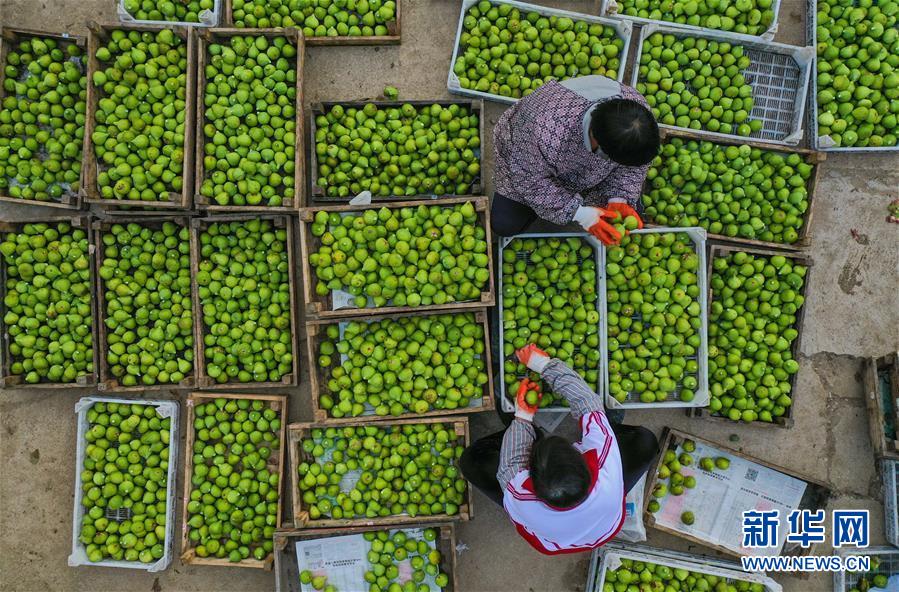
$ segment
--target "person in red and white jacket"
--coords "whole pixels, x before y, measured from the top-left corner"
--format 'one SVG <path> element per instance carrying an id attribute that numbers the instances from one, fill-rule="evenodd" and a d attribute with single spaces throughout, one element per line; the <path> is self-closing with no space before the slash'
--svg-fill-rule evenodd
<path id="1" fill-rule="evenodd" d="M 541 374 L 541 378 L 552 390 L 567 399 L 572 414 L 580 423 L 583 438 L 573 444 L 558 436 L 540 436 L 532 424 L 538 405 L 529 406 L 522 391 L 518 395 L 514 419 L 506 430 L 477 441 L 463 453 L 460 464 L 463 474 L 480 490 L 504 507 L 520 535 L 538 551 L 549 555 L 588 551 L 603 545 L 615 537 L 625 521 L 625 495 L 649 468 L 659 451 L 657 437 L 647 428 L 609 423 L 601 398 L 587 386 L 583 379 L 561 360 L 552 359 L 535 345 L 531 344 L 516 352 L 517 358 L 530 369 Z"/>

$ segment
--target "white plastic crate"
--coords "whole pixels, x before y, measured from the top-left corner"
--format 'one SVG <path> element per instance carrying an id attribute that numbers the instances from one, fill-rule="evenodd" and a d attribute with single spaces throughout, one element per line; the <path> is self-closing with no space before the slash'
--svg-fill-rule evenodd
<path id="1" fill-rule="evenodd" d="M 176 504 L 175 491 L 180 433 L 179 428 L 179 409 L 177 401 L 126 399 L 107 397 L 83 397 L 75 404 L 77 426 L 76 447 L 76 460 L 72 538 L 72 551 L 67 560 L 69 567 L 85 566 L 109 567 L 144 570 L 150 572 L 159 572 L 165 570 L 172 560 L 174 541 L 175 509 Z M 171 418 L 169 453 L 169 461 L 167 474 L 165 538 L 163 542 L 164 554 L 157 562 L 147 564 L 136 561 L 121 561 L 109 559 L 97 562 L 88 561 L 85 546 L 79 539 L 81 524 L 85 509 L 81 502 L 83 494 L 80 476 L 84 469 L 85 436 L 89 426 L 87 415 L 90 408 L 97 402 L 127 404 L 138 404 L 156 407 L 158 414 L 162 417 Z M 126 520 L 128 513 L 126 507 L 114 512 L 107 510 L 107 518 L 118 521 Z"/>
<path id="2" fill-rule="evenodd" d="M 890 544 L 899 547 L 899 461 L 891 460 L 881 460 L 881 468 L 883 481 L 885 532 L 885 537 Z"/>
<path id="3" fill-rule="evenodd" d="M 632 231 L 631 234 L 659 234 L 663 233 L 688 234 L 694 246 L 695 251 L 699 258 L 699 267 L 696 271 L 698 278 L 701 327 L 700 328 L 700 345 L 697 358 L 698 365 L 697 378 L 698 384 L 692 401 L 668 400 L 662 402 L 644 403 L 639 400 L 639 396 L 630 392 L 623 404 L 610 395 L 609 388 L 608 357 L 608 322 L 607 281 L 605 269 L 607 250 L 603 249 L 600 273 L 600 315 L 601 331 L 600 335 L 601 355 L 601 391 L 604 395 L 606 407 L 610 409 L 623 408 L 623 409 L 638 408 L 652 409 L 659 408 L 681 408 L 706 407 L 709 403 L 710 398 L 708 378 L 708 291 L 706 240 L 707 235 L 705 230 L 697 227 L 677 228 L 658 227 Z"/>
<path id="4" fill-rule="evenodd" d="M 222 11 L 222 0 L 214 0 L 213 10 L 203 10 L 198 14 L 199 22 L 174 21 L 146 20 L 140 20 L 128 13 L 125 7 L 125 0 L 119 0 L 117 4 L 116 9 L 120 22 L 127 24 L 140 24 L 170 26 L 205 27 L 217 27 L 221 21 Z"/>
<path id="5" fill-rule="evenodd" d="M 872 569 L 865 573 L 873 574 L 880 573 L 889 576 L 899 573 L 899 549 L 887 547 L 872 547 L 863 549 L 840 550 L 839 555 L 843 557 L 849 555 L 868 556 L 874 568 L 874 562 L 879 561 L 878 569 Z M 846 572 L 833 572 L 833 586 L 834 592 L 848 592 L 853 589 L 862 573 Z"/>
<path id="6" fill-rule="evenodd" d="M 599 278 L 601 274 L 600 267 L 604 258 L 604 250 L 602 244 L 589 233 L 564 232 L 566 233 L 529 233 L 500 238 L 497 264 L 499 268 L 497 289 L 498 293 L 498 324 L 499 346 L 498 357 L 500 368 L 498 375 L 499 384 L 496 390 L 499 396 L 502 411 L 509 413 L 515 413 L 515 404 L 507 397 L 507 388 L 505 380 L 504 327 L 502 313 L 504 304 L 503 287 L 502 258 L 504 248 L 513 240 L 519 239 L 524 240 L 529 239 L 554 238 L 563 239 L 573 237 L 581 238 L 591 244 L 594 248 L 596 260 L 597 286 L 599 311 L 602 316 L 601 291 L 601 284 L 599 284 Z M 568 413 L 571 408 L 562 406 L 549 406 L 541 409 L 541 413 L 550 412 Z M 600 379 L 598 387 L 602 389 L 602 380 Z M 602 319 L 598 330 L 602 331 Z M 602 356 L 600 356 L 600 366 L 602 361 Z M 602 396 L 602 390 L 598 393 Z"/>
<path id="7" fill-rule="evenodd" d="M 818 115 L 817 102 L 817 54 L 815 52 L 813 62 L 813 74 L 810 78 L 811 84 L 811 89 L 808 100 L 809 128 L 811 136 L 810 143 L 816 150 L 830 152 L 871 153 L 899 152 L 899 144 L 893 146 L 871 147 L 843 147 L 835 146 L 829 136 L 823 136 L 819 137 L 817 119 Z M 811 40 L 811 46 L 817 48 L 817 0 L 808 0 L 806 21 L 807 29 L 807 39 Z"/>
<path id="8" fill-rule="evenodd" d="M 623 83 L 627 57 L 630 47 L 633 25 L 629 22 L 551 8 L 549 7 L 521 2 L 514 0 L 490 0 L 495 4 L 503 4 L 512 6 L 523 11 L 536 12 L 545 16 L 556 16 L 585 21 L 592 24 L 600 24 L 614 28 L 619 38 L 623 39 L 623 47 L 619 55 L 620 65 L 617 75 L 617 80 Z M 480 0 L 462 0 L 460 15 L 449 68 L 447 83 L 447 88 L 451 93 L 509 104 L 514 104 L 519 99 L 485 92 L 462 88 L 458 77 L 452 69 L 460 53 L 461 39 L 465 14 L 471 6 L 477 4 Z"/>
<path id="9" fill-rule="evenodd" d="M 722 31 L 741 39 L 754 40 L 762 39 L 769 41 L 773 40 L 778 30 L 778 18 L 781 0 L 774 0 L 772 7 L 774 18 L 768 29 L 760 34 L 753 35 L 726 31 L 705 27 L 691 25 L 658 19 L 653 19 L 631 16 L 618 12 L 619 9 L 615 0 L 602 0 L 599 12 L 601 16 L 614 19 L 622 19 L 642 25 L 657 24 L 700 33 L 710 31 Z"/>
<path id="10" fill-rule="evenodd" d="M 675 569 L 682 569 L 694 572 L 762 584 L 767 592 L 782 592 L 782 586 L 769 577 L 762 574 L 742 571 L 738 563 L 641 545 L 625 545 L 614 542 L 592 551 L 585 592 L 603 592 L 606 571 L 617 569 L 621 564 L 622 559 L 659 564 Z"/>
<path id="11" fill-rule="evenodd" d="M 755 140 L 776 144 L 794 146 L 799 144 L 803 136 L 803 120 L 808 91 L 808 86 L 814 59 L 814 47 L 800 47 L 758 40 L 726 32 L 708 30 L 692 31 L 672 26 L 651 24 L 641 28 L 630 84 L 635 87 L 638 83 L 640 60 L 644 43 L 653 33 L 671 34 L 678 38 L 692 37 L 740 45 L 744 47 L 751 61 L 751 65 L 742 72 L 753 90 L 754 105 L 749 118 L 763 121 L 762 129 L 746 137 L 737 135 L 660 124 L 661 128 L 682 129 L 713 139 L 729 139 L 743 142 Z"/>

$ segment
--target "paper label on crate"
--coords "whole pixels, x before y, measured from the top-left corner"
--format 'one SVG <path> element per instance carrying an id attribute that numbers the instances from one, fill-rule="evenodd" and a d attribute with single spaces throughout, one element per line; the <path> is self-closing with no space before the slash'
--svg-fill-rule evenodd
<path id="1" fill-rule="evenodd" d="M 818 144 L 820 148 L 831 148 L 837 146 L 836 140 L 835 142 L 832 137 L 828 135 L 823 135 L 818 137 Z"/>
<path id="2" fill-rule="evenodd" d="M 327 582 L 342 591 L 361 590 L 365 589 L 364 574 L 368 567 L 367 556 L 369 545 L 362 535 L 350 535 L 330 538 L 301 541 L 295 542 L 298 571 L 308 570 L 315 576 L 327 576 Z M 306 592 L 313 592 L 312 584 L 301 584 L 301 591 Z"/>
<path id="3" fill-rule="evenodd" d="M 341 290 L 331 290 L 332 302 L 332 310 L 338 310 L 342 308 L 355 308 L 355 304 L 353 302 L 354 296 L 348 292 Z"/>
<path id="4" fill-rule="evenodd" d="M 372 193 L 367 190 L 361 192 L 349 201 L 349 205 L 355 205 L 353 206 L 364 205 L 370 205 L 372 200 Z"/>
<path id="5" fill-rule="evenodd" d="M 365 540 L 362 534 L 356 534 L 311 540 L 297 541 L 295 547 L 298 571 L 309 570 L 313 576 L 326 576 L 327 582 L 341 592 L 368 592 L 370 586 L 364 579 L 365 572 L 369 570 L 368 553 L 371 547 L 370 542 Z M 411 579 L 414 571 L 411 565 L 411 559 L 395 562 L 399 574 L 394 581 L 401 584 Z M 409 539 L 424 540 L 422 528 L 403 529 Z M 433 576 L 426 576 L 421 583 L 427 585 L 429 589 L 436 592 L 440 591 Z M 301 592 L 315 592 L 311 584 L 300 584 Z M 428 541 L 429 549 L 436 549 L 435 541 Z M 398 530 L 388 530 L 392 536 Z"/>
<path id="6" fill-rule="evenodd" d="M 696 449 L 692 454 L 694 464 L 681 470 L 684 477 L 693 476 L 697 481 L 694 489 L 685 489 L 681 496 L 669 494 L 660 501 L 660 509 L 654 516 L 657 525 L 686 534 L 742 555 L 775 555 L 781 550 L 788 532 L 787 528 L 779 528 L 777 546 L 773 548 L 747 549 L 742 546 L 742 513 L 749 510 L 768 511 L 779 510 L 781 523 L 785 524 L 790 511 L 797 509 L 807 486 L 806 482 L 696 441 Z M 731 464 L 727 470 L 716 469 L 708 473 L 697 466 L 702 457 L 718 458 L 723 456 L 728 458 Z M 688 511 L 694 514 L 694 523 L 688 526 L 682 522 L 681 515 Z"/>

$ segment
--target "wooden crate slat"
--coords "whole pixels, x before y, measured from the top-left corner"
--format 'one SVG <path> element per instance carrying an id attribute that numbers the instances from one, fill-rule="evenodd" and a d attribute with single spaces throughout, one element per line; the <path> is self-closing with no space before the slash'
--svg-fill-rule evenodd
<path id="1" fill-rule="evenodd" d="M 12 375 L 9 370 L 13 362 L 9 348 L 10 337 L 4 323 L 0 320 L 0 388 L 45 389 L 65 389 L 86 387 L 97 385 L 99 360 L 98 353 L 98 312 L 97 291 L 95 281 L 97 270 L 96 260 L 97 256 L 89 218 L 85 216 L 56 214 L 51 216 L 14 222 L 0 221 L 0 234 L 11 232 L 19 232 L 27 224 L 39 223 L 56 224 L 64 222 L 85 232 L 88 245 L 91 323 L 92 358 L 93 370 L 89 373 L 78 376 L 74 382 L 66 383 L 39 382 L 33 384 L 24 382 L 24 377 L 20 375 Z M 7 287 L 7 268 L 4 257 L 0 256 L 0 319 L 4 318 L 6 314 L 5 298 Z"/>
<path id="2" fill-rule="evenodd" d="M 99 273 L 102 263 L 105 246 L 102 241 L 103 236 L 115 223 L 124 225 L 135 223 L 145 227 L 156 229 L 166 222 L 171 222 L 190 230 L 189 218 L 185 216 L 136 216 L 124 215 L 118 218 L 94 221 L 92 225 L 97 260 L 95 280 L 98 315 L 97 319 L 99 359 L 98 372 L 99 376 L 98 387 L 100 391 L 136 392 L 196 388 L 196 367 L 198 360 L 197 312 L 192 310 L 192 324 L 194 367 L 191 373 L 178 383 L 159 383 L 152 385 L 123 386 L 117 378 L 110 373 L 107 358 L 108 343 L 107 338 L 108 330 L 105 324 L 106 313 L 105 284 Z M 193 285 L 191 285 L 191 305 L 194 306 Z M 188 260 L 193 260 L 192 243 Z"/>
<path id="3" fill-rule="evenodd" d="M 295 28 L 269 29 L 210 28 L 198 33 L 196 88 L 195 141 L 195 157 L 196 169 L 192 189 L 196 208 L 209 213 L 227 213 L 248 212 L 271 213 L 296 213 L 297 209 L 303 205 L 303 193 L 305 189 L 305 123 L 304 108 L 305 102 L 303 92 L 305 53 L 305 38 L 301 31 Z M 206 84 L 207 49 L 210 43 L 226 40 L 238 36 L 260 36 L 270 39 L 277 37 L 284 37 L 296 47 L 295 117 L 294 198 L 284 198 L 282 206 L 250 205 L 219 205 L 200 193 L 205 177 L 205 151 L 206 139 L 204 129 L 206 120 L 204 96 Z M 226 0 L 226 18 L 230 18 L 230 0 Z"/>
<path id="4" fill-rule="evenodd" d="M 72 43 L 86 51 L 83 60 L 84 73 L 88 88 L 91 84 L 88 71 L 87 41 L 86 36 L 62 34 L 31 29 L 21 28 L 0 27 L 0 103 L 9 95 L 5 88 L 7 57 L 10 49 L 25 37 L 33 37 L 52 38 L 58 40 L 62 44 Z M 58 201 L 54 200 L 46 201 L 11 197 L 0 192 L 0 201 L 11 203 L 37 205 L 59 209 L 76 210 L 81 209 L 81 190 L 74 192 L 69 192 L 60 197 Z M 83 187 L 85 169 L 82 156 L 82 166 L 79 177 L 79 186 Z"/>
<path id="5" fill-rule="evenodd" d="M 899 352 L 895 352 L 879 358 L 871 358 L 865 361 L 863 379 L 870 437 L 875 456 L 882 459 L 899 460 L 899 434 L 891 441 L 886 434 L 886 412 L 884 408 L 880 382 L 880 373 L 886 373 L 890 383 L 891 393 L 890 397 L 893 403 L 893 418 L 894 428 L 899 430 Z"/>
<path id="6" fill-rule="evenodd" d="M 421 414 L 407 412 L 397 416 L 389 415 L 385 416 L 371 415 L 338 418 L 330 417 L 325 409 L 320 407 L 319 398 L 325 391 L 329 373 L 318 364 L 320 344 L 324 341 L 324 332 L 327 326 L 340 323 L 340 320 L 326 321 L 315 321 L 308 323 L 306 327 L 308 360 L 311 386 L 313 415 L 316 422 L 330 424 L 354 423 L 361 420 L 370 421 L 386 421 L 400 419 L 458 415 L 494 410 L 495 406 L 493 373 L 490 342 L 488 313 L 486 309 L 470 309 L 455 311 L 418 311 L 397 315 L 381 315 L 351 320 L 370 323 L 389 319 L 393 320 L 412 316 L 421 317 L 451 314 L 452 315 L 470 313 L 475 316 L 475 321 L 482 326 L 484 333 L 484 359 L 488 381 L 482 388 L 481 406 L 452 409 L 437 409 Z M 331 360 L 339 359 L 339 354 L 335 353 Z"/>
<path id="7" fill-rule="evenodd" d="M 489 307 L 495 305 L 493 250 L 491 246 L 490 208 L 486 197 L 471 198 L 459 197 L 442 199 L 438 201 L 424 200 L 405 202 L 382 202 L 365 205 L 336 205 L 301 208 L 299 212 L 299 240 L 301 248 L 304 304 L 307 319 L 329 319 L 371 315 L 376 314 L 401 314 L 418 311 L 454 310 Z M 314 271 L 309 263 L 309 256 L 318 249 L 320 240 L 312 235 L 308 228 L 316 212 L 321 211 L 340 213 L 345 212 L 360 212 L 380 208 L 399 209 L 407 207 L 430 206 L 447 207 L 471 201 L 474 206 L 479 219 L 477 224 L 485 229 L 485 239 L 487 243 L 488 271 L 489 275 L 486 286 L 482 290 L 480 299 L 460 302 L 449 302 L 445 304 L 414 307 L 406 306 L 392 306 L 365 308 L 350 308 L 331 310 L 331 294 L 321 297 L 314 293 L 315 277 Z"/>
<path id="8" fill-rule="evenodd" d="M 197 387 L 210 390 L 225 389 L 229 390 L 238 389 L 277 388 L 296 386 L 299 380 L 299 332 L 296 273 L 295 267 L 293 222 L 289 216 L 273 214 L 262 216 L 245 213 L 192 219 L 190 236 L 191 244 L 191 260 L 192 292 L 194 299 L 194 322 L 197 348 L 195 368 Z M 206 373 L 204 336 L 206 331 L 204 323 L 197 279 L 201 255 L 200 234 L 211 224 L 230 222 L 244 222 L 253 220 L 270 220 L 276 229 L 282 228 L 286 230 L 285 246 L 287 255 L 288 273 L 288 291 L 290 295 L 290 322 L 292 357 L 292 371 L 282 376 L 281 381 L 250 382 L 246 383 L 232 382 L 219 383 Z"/>
<path id="9" fill-rule="evenodd" d="M 801 351 L 801 344 L 804 322 L 807 309 L 807 294 L 809 286 L 809 279 L 813 266 L 813 260 L 805 254 L 768 249 L 751 246 L 740 246 L 733 244 L 713 243 L 710 248 L 707 273 L 709 280 L 709 307 L 714 302 L 714 292 L 711 282 L 715 259 L 739 252 L 765 257 L 782 256 L 806 267 L 807 271 L 799 294 L 806 300 L 797 312 L 797 318 L 793 327 L 797 332 L 797 336 L 791 345 L 790 350 L 793 359 L 798 361 Z M 790 392 L 794 402 L 787 409 L 783 416 L 774 418 L 774 422 L 755 421 L 748 423 L 740 421 L 735 422 L 723 416 L 712 413 L 707 407 L 686 409 L 686 415 L 730 424 L 750 425 L 760 427 L 773 427 L 790 428 L 794 426 L 793 411 L 795 404 L 795 389 L 798 377 L 798 372 L 789 377 L 788 382 L 791 387 Z"/>
<path id="10" fill-rule="evenodd" d="M 470 431 L 467 417 L 454 417 L 430 417 L 414 419 L 401 419 L 389 421 L 371 421 L 361 420 L 336 426 L 331 424 L 302 422 L 290 424 L 287 428 L 289 447 L 290 479 L 293 504 L 293 525 L 296 530 L 327 528 L 337 528 L 367 526 L 389 526 L 421 521 L 468 520 L 473 518 L 473 504 L 472 485 L 468 482 L 464 497 L 463 503 L 459 505 L 459 513 L 452 516 L 444 514 L 414 517 L 406 515 L 371 518 L 362 517 L 339 519 L 326 519 L 310 520 L 300 493 L 298 471 L 301 460 L 309 456 L 300 447 L 301 440 L 315 429 L 358 427 L 367 427 L 386 428 L 407 425 L 431 424 L 440 423 L 453 428 L 466 447 L 470 444 Z"/>
<path id="11" fill-rule="evenodd" d="M 272 569 L 273 553 L 269 553 L 265 559 L 246 558 L 236 564 L 226 558 L 206 557 L 199 557 L 190 542 L 187 506 L 190 500 L 193 465 L 193 451 L 195 440 L 194 421 L 196 417 L 195 405 L 213 401 L 220 398 L 238 400 L 256 400 L 267 401 L 270 407 L 278 412 L 281 423 L 279 434 L 280 445 L 277 455 L 278 488 L 277 525 L 281 525 L 284 494 L 283 486 L 284 482 L 286 435 L 288 416 L 288 395 L 277 395 L 238 393 L 214 393 L 192 392 L 187 396 L 186 405 L 187 413 L 183 484 L 181 544 L 181 563 L 186 565 L 228 566 L 261 569 Z M 271 458 L 268 467 L 272 469 Z"/>
<path id="12" fill-rule="evenodd" d="M 95 204 L 105 211 L 122 210 L 131 213 L 141 210 L 153 210 L 158 214 L 171 210 L 188 210 L 191 206 L 194 166 L 194 127 L 193 122 L 196 76 L 196 42 L 191 27 L 141 24 L 99 24 L 90 21 L 89 26 L 87 59 L 88 63 L 87 108 L 82 167 L 83 181 L 81 189 L 84 204 Z M 93 73 L 102 69 L 96 57 L 97 48 L 116 30 L 157 33 L 162 30 L 169 30 L 187 43 L 186 53 L 187 69 L 186 73 L 185 106 L 182 181 L 181 193 L 170 193 L 170 200 L 147 202 L 102 198 L 97 183 L 100 164 L 95 154 L 92 140 L 95 124 L 95 117 L 102 91 L 93 85 Z"/>

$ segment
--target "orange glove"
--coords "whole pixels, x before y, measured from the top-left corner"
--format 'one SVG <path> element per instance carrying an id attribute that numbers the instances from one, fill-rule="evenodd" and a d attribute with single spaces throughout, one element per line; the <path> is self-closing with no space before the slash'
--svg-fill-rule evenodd
<path id="1" fill-rule="evenodd" d="M 517 359 L 528 368 L 537 372 L 542 372 L 543 369 L 550 360 L 549 355 L 544 351 L 534 344 L 529 344 L 515 352 Z"/>
<path id="2" fill-rule="evenodd" d="M 531 381 L 528 377 L 524 377 L 520 382 L 516 398 L 516 404 L 515 417 L 531 423 L 539 407 L 539 403 L 542 396 L 541 390 L 539 384 Z M 537 396 L 537 402 L 532 405 L 527 402 L 527 395 L 531 392 L 535 392 Z"/>
<path id="3" fill-rule="evenodd" d="M 578 222 L 582 227 L 606 245 L 617 245 L 623 236 L 607 221 L 615 219 L 616 215 L 613 211 L 601 208 L 589 206 L 580 206 L 576 211 L 574 217 L 574 221 Z"/>
<path id="4" fill-rule="evenodd" d="M 627 217 L 630 216 L 634 217 L 638 222 L 637 226 L 638 230 L 643 228 L 643 221 L 636 211 L 629 205 L 623 202 L 611 202 L 606 206 L 606 210 L 620 214 L 622 220 Z"/>

